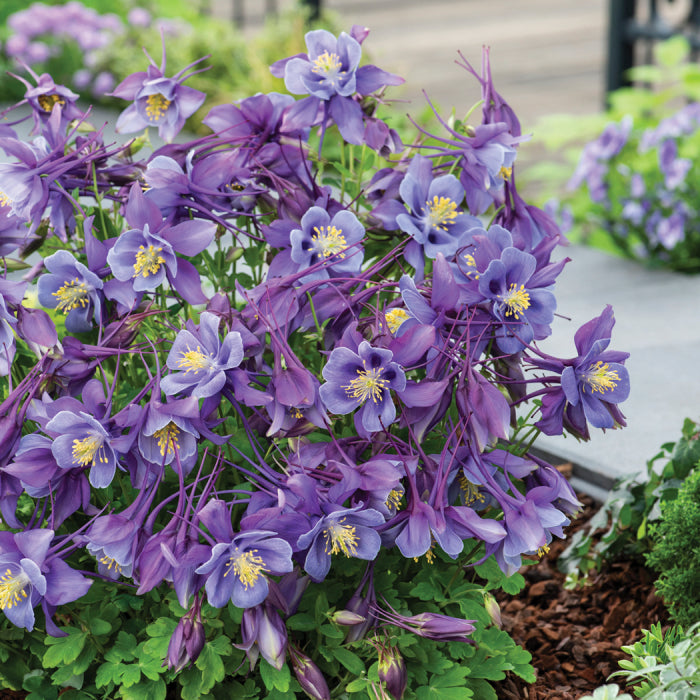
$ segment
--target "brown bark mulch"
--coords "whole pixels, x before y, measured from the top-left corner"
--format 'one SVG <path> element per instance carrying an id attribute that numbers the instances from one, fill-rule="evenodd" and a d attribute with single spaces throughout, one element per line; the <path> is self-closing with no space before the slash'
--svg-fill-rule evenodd
<path id="1" fill-rule="evenodd" d="M 628 561 L 616 562 L 605 566 L 598 572 L 592 572 L 586 585 L 573 590 L 564 589 L 565 576 L 556 569 L 557 558 L 568 544 L 565 540 L 552 542 L 549 553 L 536 565 L 524 567 L 521 571 L 528 584 L 518 596 L 501 595 L 499 599 L 504 629 L 533 656 L 532 663 L 538 673 L 535 684 L 528 684 L 512 674 L 497 685 L 496 691 L 500 700 L 577 700 L 607 682 L 608 676 L 619 669 L 618 661 L 626 657 L 620 646 L 632 644 L 640 639 L 641 631 L 658 622 L 665 628 L 669 623 L 668 612 L 654 591 L 652 574 L 640 564 Z M 579 494 L 585 509 L 566 531 L 570 536 L 591 518 L 597 507 L 589 497 Z M 615 682 L 624 687 L 624 679 L 619 678 Z"/>

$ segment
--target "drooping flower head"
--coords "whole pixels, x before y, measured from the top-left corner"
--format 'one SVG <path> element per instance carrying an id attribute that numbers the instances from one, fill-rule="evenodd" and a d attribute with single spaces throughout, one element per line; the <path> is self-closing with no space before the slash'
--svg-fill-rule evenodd
<path id="1" fill-rule="evenodd" d="M 165 77 L 166 62 L 165 47 L 163 47 L 162 63 L 159 68 L 149 55 L 150 64 L 146 72 L 138 72 L 129 76 L 117 86 L 110 95 L 134 102 L 121 113 L 116 125 L 116 131 L 127 133 L 139 131 L 150 126 L 156 126 L 160 137 L 167 142 L 171 142 L 184 126 L 185 122 L 204 102 L 206 94 L 182 84 L 197 71 L 187 73 L 190 69 L 205 58 L 199 59 L 186 67 L 171 78 Z"/>
<path id="2" fill-rule="evenodd" d="M 57 463 L 63 469 L 72 469 L 77 467 L 90 468 L 89 481 L 95 488 L 104 488 L 110 484 L 116 470 L 117 456 L 111 444 L 111 437 L 103 425 L 93 417 L 84 412 L 60 411 L 46 425 L 47 432 L 57 434 L 51 448 Z"/>
<path id="3" fill-rule="evenodd" d="M 161 379 L 161 389 L 168 396 L 180 393 L 200 398 L 212 396 L 220 392 L 226 381 L 226 371 L 237 367 L 243 359 L 243 343 L 240 333 L 233 331 L 229 332 L 222 343 L 219 337 L 219 317 L 209 312 L 203 312 L 200 318 L 200 325 L 196 329 L 190 321 L 187 328 L 179 332 L 175 339 L 167 359 L 167 366 L 172 372 Z"/>
<path id="4" fill-rule="evenodd" d="M 33 608 L 41 602 L 46 614 L 47 631 L 51 634 L 60 634 L 50 616 L 57 606 L 78 599 L 86 593 L 91 584 L 89 580 L 69 567 L 62 559 L 50 553 L 49 549 L 54 537 L 54 530 L 38 528 L 17 533 L 0 532 L 0 609 L 13 624 L 31 631 L 34 625 L 35 617 Z"/>
<path id="5" fill-rule="evenodd" d="M 629 353 L 607 350 L 615 320 L 612 308 L 609 304 L 600 315 L 580 327 L 574 336 L 578 357 L 567 360 L 562 360 L 541 353 L 531 359 L 533 365 L 546 370 L 561 373 L 561 386 L 550 387 L 542 398 L 542 419 L 536 424 L 546 435 L 560 435 L 564 427 L 584 439 L 590 438 L 587 423 L 598 428 L 609 429 L 625 425 L 624 418 L 617 405 L 628 398 L 630 387 L 629 374 L 623 363 L 628 357 Z"/>
<path id="6" fill-rule="evenodd" d="M 32 106 L 35 132 L 42 124 L 47 122 L 55 106 L 61 113 L 61 123 L 65 125 L 72 120 L 82 118 L 83 114 L 76 103 L 79 96 L 63 85 L 57 85 L 49 74 L 45 73 L 39 76 L 27 66 L 28 71 L 37 83 L 33 86 L 20 76 L 14 76 L 27 86 L 24 98 L 28 104 Z"/>
<path id="7" fill-rule="evenodd" d="M 85 332 L 93 329 L 92 319 L 99 323 L 101 316 L 101 291 L 104 283 L 98 276 L 77 260 L 68 251 L 60 250 L 43 260 L 48 273 L 41 276 L 38 281 L 39 303 L 48 308 L 56 308 L 66 314 L 65 325 L 69 332 Z"/>

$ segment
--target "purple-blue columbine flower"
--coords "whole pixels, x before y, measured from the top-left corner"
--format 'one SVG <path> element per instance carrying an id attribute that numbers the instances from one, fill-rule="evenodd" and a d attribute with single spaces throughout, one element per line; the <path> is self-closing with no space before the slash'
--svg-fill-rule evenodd
<path id="1" fill-rule="evenodd" d="M 385 523 L 383 515 L 374 509 L 361 510 L 362 504 L 352 508 L 335 510 L 319 519 L 311 530 L 298 538 L 297 545 L 302 550 L 308 549 L 303 569 L 316 581 L 324 580 L 330 569 L 332 555 L 341 553 L 348 557 L 352 557 L 370 561 L 375 559 L 381 546 L 381 537 L 374 528 Z"/>
<path id="2" fill-rule="evenodd" d="M 111 443 L 111 436 L 98 420 L 84 412 L 60 411 L 46 425 L 47 432 L 57 433 L 51 448 L 57 463 L 62 469 L 73 469 L 78 467 L 89 468 L 89 482 L 96 488 L 105 488 L 111 483 L 116 469 L 117 457 Z"/>
<path id="3" fill-rule="evenodd" d="M 472 256 L 469 252 L 463 256 L 467 261 L 466 274 L 474 279 L 471 284 L 475 294 L 469 301 L 492 300 L 491 313 L 500 324 L 496 331 L 496 340 L 499 348 L 503 353 L 512 354 L 521 350 L 533 340 L 540 340 L 549 336 L 556 306 L 556 301 L 551 286 L 563 263 L 551 266 L 540 267 L 535 256 L 514 247 L 510 233 L 498 225 L 492 225 L 487 232 L 474 230 L 474 239 L 477 244 Z"/>
<path id="4" fill-rule="evenodd" d="M 13 76 L 23 83 L 27 89 L 23 99 L 33 108 L 34 130 L 37 131 L 42 123 L 46 123 L 51 115 L 55 106 L 61 113 L 61 122 L 65 127 L 70 121 L 84 117 L 83 113 L 76 104 L 79 96 L 63 85 L 57 85 L 49 74 L 45 73 L 39 76 L 27 66 L 28 71 L 37 83 L 35 87 L 20 76 Z"/>
<path id="5" fill-rule="evenodd" d="M 534 365 L 545 370 L 561 373 L 561 386 L 548 388 L 542 399 L 542 418 L 536 424 L 546 435 L 561 435 L 564 426 L 584 439 L 590 438 L 586 422 L 597 428 L 607 429 L 625 425 L 624 417 L 616 405 L 628 398 L 630 387 L 628 371 L 622 363 L 629 357 L 629 353 L 607 350 L 615 320 L 612 308 L 609 304 L 600 315 L 579 328 L 574 339 L 578 357 L 568 360 L 562 360 L 541 353 L 530 359 Z"/>
<path id="6" fill-rule="evenodd" d="M 101 316 L 101 291 L 103 287 L 103 281 L 84 265 L 76 260 L 72 254 L 64 250 L 60 250 L 44 260 L 44 264 L 49 273 L 41 276 L 38 281 L 38 298 L 40 303 L 47 308 L 56 308 L 66 314 L 65 325 L 69 332 L 85 332 L 93 329 L 92 319 L 99 323 Z"/>
<path id="7" fill-rule="evenodd" d="M 475 631 L 474 621 L 462 619 L 435 613 L 426 612 L 411 616 L 405 616 L 400 614 L 390 606 L 390 612 L 374 604 L 371 611 L 382 621 L 412 632 L 420 636 L 437 641 L 459 641 L 469 643 L 474 641 L 468 637 Z"/>
<path id="8" fill-rule="evenodd" d="M 240 333 L 232 331 L 227 334 L 222 343 L 219 337 L 219 317 L 209 312 L 202 312 L 200 320 L 198 329 L 189 321 L 186 328 L 178 333 L 172 346 L 166 363 L 171 373 L 161 379 L 161 389 L 166 395 L 185 394 L 201 399 L 220 393 L 226 381 L 226 371 L 238 367 L 243 358 L 243 343 Z"/>
<path id="9" fill-rule="evenodd" d="M 678 150 L 676 141 L 671 139 L 667 139 L 660 144 L 658 155 L 659 167 L 664 177 L 664 181 L 665 187 L 669 190 L 674 190 L 685 181 L 686 176 L 692 165 L 692 160 L 685 158 L 678 158 Z"/>
<path id="10" fill-rule="evenodd" d="M 147 223 L 142 230 L 132 229 L 121 234 L 107 256 L 108 263 L 116 279 L 125 282 L 131 282 L 135 292 L 154 291 L 166 280 L 166 269 L 174 277 L 177 272 L 177 257 L 170 243 L 160 236 L 152 233 Z"/>
<path id="11" fill-rule="evenodd" d="M 452 257 L 459 247 L 465 246 L 469 239 L 468 233 L 469 229 L 480 226 L 479 220 L 460 211 L 465 196 L 464 189 L 457 178 L 450 174 L 434 177 L 430 159 L 415 155 L 399 189 L 401 197 L 409 208 L 409 212 L 399 214 L 396 218 L 396 222 L 402 231 L 410 235 L 413 239 L 408 245 L 404 254 L 408 262 L 417 270 L 417 274 L 422 279 L 424 264 L 424 256 L 434 260 L 439 252 L 447 258 Z"/>
<path id="12" fill-rule="evenodd" d="M 167 660 L 168 668 L 172 669 L 177 673 L 187 667 L 191 666 L 197 660 L 206 642 L 206 635 L 201 616 L 201 600 L 199 596 L 195 596 L 194 602 L 190 610 L 179 620 L 168 645 Z"/>
<path id="13" fill-rule="evenodd" d="M 617 404 L 627 399 L 630 387 L 628 370 L 622 364 L 629 354 L 606 350 L 610 341 L 610 337 L 596 338 L 597 330 L 600 326 L 611 326 L 614 322 L 611 306 L 608 306 L 601 316 L 579 329 L 575 337 L 576 345 L 580 355 L 574 364 L 563 368 L 561 385 L 567 400 L 574 407 L 581 403 L 588 422 L 596 428 L 615 428 L 615 421 L 606 404 Z"/>
<path id="14" fill-rule="evenodd" d="M 92 582 L 72 569 L 57 556 L 50 554 L 49 549 L 54 537 L 54 531 L 47 529 L 35 529 L 16 533 L 0 531 L 0 609 L 14 625 L 32 631 L 35 619 L 33 608 L 40 602 L 46 613 L 47 630 L 51 634 L 61 634 L 49 617 L 56 606 L 75 600 L 85 594 Z"/>
<path id="15" fill-rule="evenodd" d="M 144 459 L 154 464 L 163 464 L 168 465 L 176 462 L 176 470 L 187 475 L 197 461 L 197 439 L 199 435 L 191 420 L 199 418 L 199 408 L 196 401 L 191 398 L 180 401 L 174 401 L 164 404 L 156 400 L 149 402 L 144 423 L 139 432 L 138 441 L 139 452 Z"/>
<path id="16" fill-rule="evenodd" d="M 196 569 L 196 573 L 207 576 L 205 587 L 209 603 L 215 607 L 221 608 L 230 601 L 238 608 L 250 608 L 260 604 L 266 599 L 269 591 L 267 574 L 283 574 L 293 570 L 292 549 L 288 542 L 276 536 L 276 532 L 266 531 L 247 531 L 235 536 L 230 543 L 216 543 L 212 549 L 210 559 Z"/>
<path id="17" fill-rule="evenodd" d="M 338 38 L 326 30 L 315 30 L 307 33 L 305 38 L 308 52 L 279 61 L 271 66 L 271 72 L 277 77 L 283 77 L 289 93 L 310 96 L 300 101 L 294 109 L 295 114 L 303 110 L 314 115 L 322 109 L 321 120 L 324 130 L 328 116 L 336 123 L 343 137 L 348 143 L 361 144 L 365 136 L 364 114 L 361 105 L 353 96 L 369 95 L 388 85 L 400 85 L 403 79 L 371 65 L 359 67 L 361 55 L 361 42 L 367 33 L 357 32 L 354 27 L 351 35 L 342 32 Z M 374 145 L 378 145 L 376 138 L 372 138 Z"/>
<path id="18" fill-rule="evenodd" d="M 396 419 L 396 409 L 390 395 L 390 390 L 401 391 L 406 388 L 406 376 L 398 363 L 392 361 L 393 354 L 390 350 L 372 347 L 366 340 L 359 344 L 357 353 L 346 347 L 336 347 L 331 353 L 329 361 L 321 371 L 327 382 L 320 387 L 319 392 L 324 403 L 329 411 L 336 414 L 348 414 L 359 408 L 355 421 L 357 427 L 368 433 L 380 431 L 389 426 Z"/>
<path id="19" fill-rule="evenodd" d="M 134 102 L 119 117 L 116 126 L 118 132 L 128 133 L 142 130 L 150 126 L 157 126 L 159 135 L 165 142 L 171 142 L 184 126 L 186 119 L 199 109 L 206 97 L 204 93 L 181 84 L 199 70 L 187 73 L 193 66 L 201 62 L 204 58 L 196 60 L 171 78 L 165 78 L 166 59 L 164 46 L 160 69 L 149 55 L 150 64 L 146 72 L 138 72 L 129 76 L 117 86 L 110 95 Z"/>
<path id="20" fill-rule="evenodd" d="M 328 31 L 320 29 L 308 32 L 305 37 L 308 55 L 293 57 L 286 63 L 284 73 L 285 85 L 291 94 L 310 94 L 323 100 L 328 100 L 335 95 L 347 97 L 355 93 L 357 86 L 357 73 L 362 52 L 360 44 L 356 39 L 344 32 L 337 38 Z"/>
<path id="21" fill-rule="evenodd" d="M 107 254 L 106 260 L 116 279 L 108 281 L 105 288 L 107 295 L 117 300 L 127 308 L 132 308 L 137 294 L 156 289 L 167 279 L 173 288 L 189 303 L 195 304 L 207 301 L 201 290 L 199 274 L 194 266 L 188 261 L 175 255 L 176 252 L 188 256 L 197 255 L 211 243 L 216 229 L 215 223 L 198 219 L 187 220 L 172 226 L 165 222 L 157 205 L 145 197 L 138 182 L 131 187 L 125 210 L 126 221 L 132 228 L 122 233 Z"/>
<path id="22" fill-rule="evenodd" d="M 359 273 L 363 260 L 363 249 L 357 245 L 364 237 L 365 229 L 354 214 L 347 210 L 341 210 L 332 217 L 325 209 L 314 205 L 305 213 L 301 220 L 301 227 L 290 232 L 291 254 L 291 267 L 295 267 L 294 272 L 315 268 L 303 277 L 306 282 L 315 279 L 327 279 L 331 277 L 352 277 Z"/>

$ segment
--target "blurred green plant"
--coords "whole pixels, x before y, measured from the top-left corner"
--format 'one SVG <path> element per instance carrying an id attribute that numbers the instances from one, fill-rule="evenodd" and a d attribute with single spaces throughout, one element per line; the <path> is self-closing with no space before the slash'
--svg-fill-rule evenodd
<path id="1" fill-rule="evenodd" d="M 539 129 L 548 148 L 561 156 L 556 159 L 543 159 L 544 166 L 532 169 L 529 175 L 543 183 L 548 194 L 556 196 L 562 206 L 571 213 L 574 225 L 569 235 L 574 242 L 583 242 L 629 258 L 640 260 L 652 266 L 664 266 L 687 272 L 700 271 L 700 214 L 696 185 L 700 172 L 700 66 L 691 60 L 689 43 L 685 37 L 678 36 L 657 45 L 653 65 L 635 67 L 628 72 L 634 86 L 620 89 L 609 95 L 609 109 L 603 114 L 587 117 L 555 115 L 542 121 Z"/>
<path id="2" fill-rule="evenodd" d="M 593 569 L 599 569 L 603 562 L 624 557 L 640 561 L 654 547 L 654 541 L 650 535 L 650 526 L 661 519 L 664 505 L 674 502 L 677 498 L 683 482 L 700 462 L 700 425 L 689 418 L 684 423 L 679 441 L 663 444 L 659 452 L 647 462 L 646 475 L 642 473 L 620 480 L 615 484 L 606 501 L 587 526 L 573 535 L 569 545 L 558 560 L 559 569 L 568 575 L 571 584 L 585 580 L 585 575 Z M 607 528 L 598 540 L 595 534 Z"/>
<path id="3" fill-rule="evenodd" d="M 667 605 L 673 618 L 679 623 L 686 626 L 700 621 L 700 469 L 689 474 L 681 487 L 675 500 L 661 504 L 661 519 L 650 530 L 652 548 L 645 558 L 648 565 L 658 572 L 659 576 L 655 586 Z"/>
<path id="4" fill-rule="evenodd" d="M 201 57 L 211 55 L 204 64 L 209 69 L 192 77 L 187 84 L 207 94 L 207 101 L 191 120 L 190 127 L 196 131 L 210 131 L 201 127 L 201 120 L 212 106 L 233 101 L 260 92 L 278 91 L 283 86 L 270 73 L 269 66 L 278 59 L 305 51 L 304 34 L 309 27 L 308 9 L 300 4 L 268 18 L 252 39 L 233 24 L 205 13 L 208 2 L 149 0 L 137 4 L 143 23 L 129 21 L 129 12 L 136 5 L 128 0 L 87 0 L 83 3 L 71 2 L 98 12 L 103 18 L 110 12 L 118 17 L 112 39 L 104 46 L 87 49 L 58 23 L 47 22 L 47 32 L 38 34 L 36 19 L 50 5 L 63 5 L 57 2 L 28 4 L 11 1 L 2 5 L 3 26 L 0 32 L 3 49 L 0 53 L 0 92 L 6 102 L 19 101 L 24 96 L 25 86 L 6 72 L 10 71 L 29 78 L 15 59 L 15 55 L 28 62 L 36 74 L 49 73 L 56 83 L 76 86 L 87 102 L 95 102 L 118 109 L 125 107 L 123 102 L 105 94 L 127 76 L 144 68 L 144 49 L 160 64 L 162 49 L 161 27 L 165 28 L 165 44 L 168 51 L 168 74 L 173 75 Z M 17 53 L 17 47 L 32 43 L 39 45 L 36 55 L 43 60 L 30 61 L 31 51 Z M 12 13 L 24 11 L 23 31 L 13 30 Z M 333 29 L 333 21 L 325 17 L 313 26 Z M 7 42 L 14 37 L 15 49 Z"/>
<path id="5" fill-rule="evenodd" d="M 700 697 L 700 624 L 694 625 L 685 632 L 681 626 L 671 627 L 664 635 L 659 624 L 652 626 L 652 630 L 643 630 L 642 639 L 633 645 L 623 646 L 622 651 L 631 656 L 630 660 L 624 659 L 618 662 L 622 670 L 612 674 L 610 678 L 624 676 L 628 686 L 634 686 L 634 693 L 636 697 L 648 700 L 685 700 Z"/>

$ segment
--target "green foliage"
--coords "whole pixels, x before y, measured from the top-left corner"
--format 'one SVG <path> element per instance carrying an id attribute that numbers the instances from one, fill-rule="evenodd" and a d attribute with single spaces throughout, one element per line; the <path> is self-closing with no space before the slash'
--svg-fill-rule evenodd
<path id="1" fill-rule="evenodd" d="M 611 676 L 624 676 L 628 685 L 634 685 L 634 696 L 651 700 L 684 700 L 700 697 L 700 624 L 696 624 L 685 633 L 681 627 L 672 627 L 664 636 L 659 625 L 652 626 L 652 630 L 643 630 L 642 639 L 633 645 L 621 647 L 623 651 L 631 656 L 631 660 L 623 659 L 618 663 L 622 669 Z"/>
<path id="2" fill-rule="evenodd" d="M 29 690 L 31 700 L 56 699 L 62 688 L 61 700 L 97 698 L 129 700 L 164 700 L 170 689 L 184 700 L 203 698 L 268 698 L 272 700 L 291 700 L 302 695 L 301 687 L 287 663 L 278 671 L 261 658 L 251 674 L 243 651 L 233 646 L 240 643 L 241 610 L 228 606 L 218 610 L 204 604 L 202 615 L 208 641 L 194 664 L 177 675 L 163 665 L 178 616 L 184 614 L 171 591 L 166 597 L 154 591 L 138 597 L 98 581 L 60 626 L 67 636 L 54 638 L 14 628 L 3 616 L 0 629 L 0 687 Z M 498 699 L 491 683 L 503 679 L 507 670 L 532 683 L 535 679 L 530 653 L 515 644 L 510 635 L 494 626 L 485 605 L 485 594 L 501 589 L 515 594 L 525 585 L 522 575 L 505 577 L 492 557 L 473 569 L 440 554 L 416 561 L 404 559 L 397 550 L 382 551 L 375 572 L 375 589 L 401 614 L 437 613 L 475 621 L 474 644 L 459 642 L 436 643 L 390 625 L 383 626 L 376 639 L 396 646 L 409 669 L 405 700 Z M 360 573 L 366 563 L 350 558 L 342 575 L 327 578 L 322 584 L 312 584 L 308 595 L 303 597 L 298 611 L 285 622 L 291 639 L 313 659 L 336 692 L 351 698 L 374 698 L 372 684 L 379 685 L 377 648 L 374 636 L 354 642 L 346 641 L 347 629 L 332 622 L 332 614 L 347 605 L 347 578 Z"/>
<path id="3" fill-rule="evenodd" d="M 686 418 L 679 441 L 662 445 L 660 452 L 647 462 L 646 478 L 640 474 L 617 481 L 606 501 L 587 526 L 573 535 L 568 546 L 559 559 L 558 564 L 561 571 L 570 575 L 585 574 L 592 569 L 599 568 L 602 562 L 624 557 L 631 557 L 641 561 L 644 555 L 651 551 L 653 544 L 650 534 L 650 526 L 660 521 L 663 503 L 671 503 L 677 498 L 680 486 L 700 459 L 700 436 L 698 423 Z M 596 543 L 593 533 L 608 528 Z"/>
<path id="4" fill-rule="evenodd" d="M 654 547 L 646 556 L 647 564 L 660 574 L 655 586 L 669 607 L 672 617 L 681 625 L 690 625 L 700 621 L 700 467 L 686 478 L 678 493 L 678 499 L 661 504 L 661 520 L 651 529 L 650 536 Z"/>

